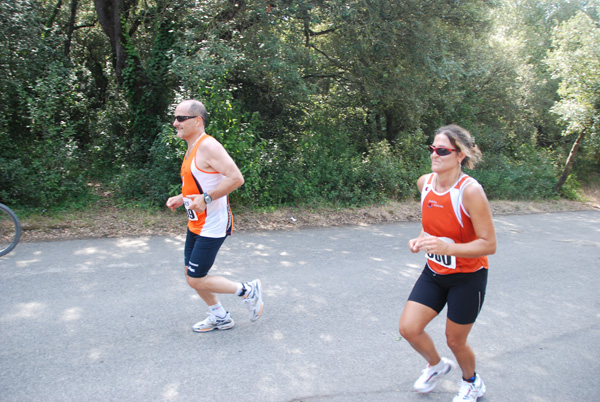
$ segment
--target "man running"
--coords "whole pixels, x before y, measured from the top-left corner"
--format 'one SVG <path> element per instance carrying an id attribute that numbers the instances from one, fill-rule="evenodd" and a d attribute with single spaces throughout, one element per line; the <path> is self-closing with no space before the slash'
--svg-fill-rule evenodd
<path id="1" fill-rule="evenodd" d="M 194 332 L 206 332 L 218 329 L 224 330 L 234 327 L 234 321 L 218 300 L 217 294 L 235 294 L 243 299 L 250 311 L 250 320 L 255 321 L 261 316 L 263 308 L 261 281 L 257 279 L 242 283 L 236 283 L 222 276 L 208 275 L 218 252 L 226 237 L 232 233 L 233 221 L 228 195 L 244 183 L 244 179 L 238 167 L 222 145 L 216 139 L 205 133 L 207 113 L 205 106 L 197 100 L 187 100 L 176 106 L 174 126 L 177 130 L 177 137 L 186 141 L 187 150 L 181 166 L 182 193 L 167 200 L 166 205 L 172 210 L 184 205 L 188 215 L 187 235 L 184 252 L 187 282 L 199 295 L 209 307 L 208 317 L 193 326 Z"/>

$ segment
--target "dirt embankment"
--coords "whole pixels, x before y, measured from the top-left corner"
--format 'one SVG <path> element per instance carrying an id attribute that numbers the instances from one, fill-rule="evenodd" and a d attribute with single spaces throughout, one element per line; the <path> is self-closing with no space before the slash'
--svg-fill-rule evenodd
<path id="1" fill-rule="evenodd" d="M 181 235 L 185 233 L 186 216 L 183 212 L 137 210 L 133 208 L 123 209 L 100 205 L 91 209 L 64 214 L 58 217 L 49 217 L 42 215 L 23 219 L 22 241 L 43 241 L 101 237 L 116 237 L 150 235 Z M 346 225 L 364 225 L 416 221 L 420 219 L 420 206 L 418 202 L 391 202 L 386 204 L 357 208 L 332 209 L 313 208 L 283 208 L 270 212 L 260 212 L 234 209 L 234 227 L 236 231 L 289 230 L 311 227 L 324 227 Z M 542 213 L 600 209 L 600 190 L 592 193 L 586 193 L 586 201 L 580 202 L 563 200 L 518 202 L 508 201 L 491 201 L 493 215 Z"/>

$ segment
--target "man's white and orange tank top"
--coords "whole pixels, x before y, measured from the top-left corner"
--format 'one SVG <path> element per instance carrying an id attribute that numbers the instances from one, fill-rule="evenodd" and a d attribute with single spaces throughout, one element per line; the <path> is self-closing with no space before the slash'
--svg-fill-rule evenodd
<path id="1" fill-rule="evenodd" d="M 434 190 L 433 184 L 436 174 L 431 172 L 426 178 L 421 194 L 422 225 L 425 235 L 436 236 L 449 243 L 469 243 L 477 238 L 471 219 L 464 207 L 462 202 L 464 189 L 477 181 L 468 175 L 464 175 L 458 179 L 454 186 L 444 193 L 439 193 Z M 441 274 L 464 273 L 474 272 L 480 269 L 489 267 L 487 256 L 476 258 L 466 258 L 442 255 L 426 254 L 429 267 L 435 272 Z"/>
<path id="2" fill-rule="evenodd" d="M 190 231 L 196 234 L 207 237 L 216 238 L 224 237 L 232 233 L 233 223 L 233 218 L 230 207 L 228 195 L 214 200 L 208 205 L 206 210 L 200 214 L 188 208 L 191 200 L 188 195 L 209 193 L 213 189 L 226 177 L 218 172 L 207 172 L 198 168 L 196 161 L 196 155 L 199 145 L 210 136 L 205 134 L 191 150 L 183 160 L 181 168 L 182 192 L 184 203 L 188 216 L 188 227 Z"/>

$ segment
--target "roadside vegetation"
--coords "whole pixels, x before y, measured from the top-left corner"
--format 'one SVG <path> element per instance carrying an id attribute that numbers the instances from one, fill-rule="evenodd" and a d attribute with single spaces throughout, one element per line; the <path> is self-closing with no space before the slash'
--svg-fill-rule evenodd
<path id="1" fill-rule="evenodd" d="M 428 146 L 437 127 L 454 122 L 470 130 L 484 155 L 484 162 L 469 174 L 480 180 L 492 202 L 554 202 L 583 200 L 585 188 L 596 188 L 600 171 L 600 138 L 597 133 L 600 107 L 600 1 L 594 0 L 403 1 L 375 0 L 282 1 L 246 0 L 147 0 L 0 0 L 0 199 L 34 227 L 80 226 L 100 232 L 91 222 L 102 219 L 107 227 L 122 217 L 135 216 L 137 224 L 152 227 L 154 216 L 182 218 L 163 209 L 166 198 L 180 191 L 179 169 L 185 145 L 176 139 L 172 125 L 174 105 L 186 98 L 202 99 L 210 113 L 206 131 L 224 144 L 245 175 L 246 184 L 230 196 L 234 207 L 242 216 L 291 215 L 295 211 L 318 211 L 335 216 L 335 211 L 361 211 L 415 203 L 417 178 L 429 169 Z"/>

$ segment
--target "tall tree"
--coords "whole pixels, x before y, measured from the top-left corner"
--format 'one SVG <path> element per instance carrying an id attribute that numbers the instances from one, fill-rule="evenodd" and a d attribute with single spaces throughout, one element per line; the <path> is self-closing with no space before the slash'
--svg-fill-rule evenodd
<path id="1" fill-rule="evenodd" d="M 385 0 L 329 1 L 332 14 L 327 24 L 317 21 L 308 20 L 312 31 L 323 31 L 326 26 L 332 34 L 307 37 L 307 43 L 320 57 L 319 67 L 327 71 L 336 72 L 339 78 L 331 81 L 332 94 L 347 94 L 342 100 L 347 106 L 364 110 L 368 121 L 373 122 L 370 142 L 385 139 L 391 142 L 398 141 L 404 132 L 416 132 L 428 118 L 432 108 L 439 107 L 440 112 L 457 97 L 463 89 L 457 84 L 463 79 L 469 67 L 475 38 L 487 32 L 487 2 L 473 1 L 429 1 L 415 0 L 399 2 Z"/>
<path id="2" fill-rule="evenodd" d="M 564 167 L 563 172 L 556 186 L 557 191 L 561 189 L 570 174 L 571 169 L 586 136 L 597 136 L 600 126 L 600 25 L 584 12 L 579 12 L 573 17 L 556 28 L 553 40 L 553 48 L 549 53 L 547 61 L 553 70 L 553 75 L 560 80 L 558 92 L 560 99 L 552 109 L 567 125 L 563 135 L 575 135 L 576 137 Z"/>
<path id="3" fill-rule="evenodd" d="M 94 4 L 100 25 L 105 33 L 108 37 L 113 51 L 113 63 L 116 75 L 119 81 L 123 81 L 123 72 L 128 58 L 126 33 L 123 29 L 124 23 L 128 18 L 130 12 L 137 2 L 137 0 L 94 0 Z"/>
<path id="4" fill-rule="evenodd" d="M 560 23 L 569 19 L 579 10 L 591 8 L 594 0 L 500 0 L 493 14 L 494 28 L 493 38 L 502 49 L 497 58 L 504 57 L 511 61 L 517 74 L 514 80 L 516 85 L 511 89 L 518 98 L 518 110 L 509 112 L 515 116 L 512 132 L 515 139 L 520 139 L 527 144 L 532 141 L 544 148 L 560 148 L 565 139 L 561 137 L 561 127 L 556 120 L 556 115 L 549 110 L 557 99 L 558 80 L 552 78 L 544 61 L 551 46 L 553 29 Z"/>
<path id="5" fill-rule="evenodd" d="M 113 64 L 117 81 L 125 93 L 129 109 L 130 127 L 128 146 L 132 158 L 138 166 L 142 166 L 147 162 L 150 148 L 158 134 L 172 99 L 171 92 L 174 85 L 169 73 L 170 56 L 174 41 L 174 31 L 177 19 L 176 7 L 169 0 L 156 0 L 139 5 L 137 0 L 94 0 L 98 20 L 111 44 Z"/>

